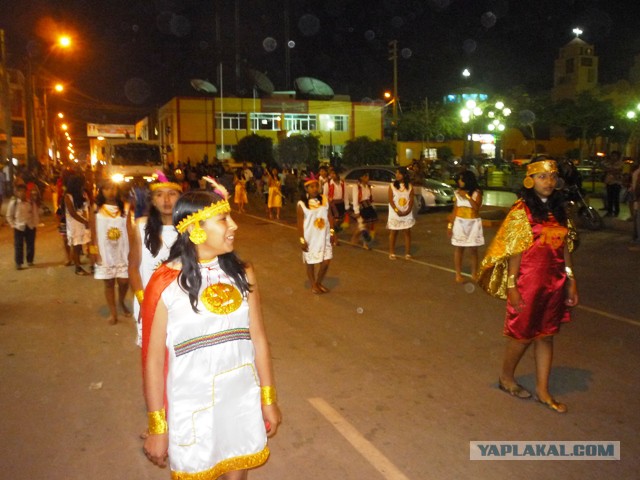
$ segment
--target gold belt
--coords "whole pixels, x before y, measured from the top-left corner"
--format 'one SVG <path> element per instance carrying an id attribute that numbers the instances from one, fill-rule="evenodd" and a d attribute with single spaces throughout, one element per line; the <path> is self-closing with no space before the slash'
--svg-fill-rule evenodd
<path id="1" fill-rule="evenodd" d="M 471 219 L 478 218 L 478 216 L 471 207 L 457 207 L 456 212 L 456 216 L 465 219 Z"/>

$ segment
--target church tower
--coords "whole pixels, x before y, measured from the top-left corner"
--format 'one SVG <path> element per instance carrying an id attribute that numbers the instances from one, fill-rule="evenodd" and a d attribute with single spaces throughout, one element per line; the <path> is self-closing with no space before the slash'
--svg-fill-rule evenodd
<path id="1" fill-rule="evenodd" d="M 552 97 L 554 101 L 565 99 L 572 99 L 582 92 L 594 89 L 598 83 L 598 58 L 594 52 L 594 47 L 576 36 L 576 37 L 559 50 L 559 57 L 555 60 L 554 73 L 554 86 L 552 92 Z"/>

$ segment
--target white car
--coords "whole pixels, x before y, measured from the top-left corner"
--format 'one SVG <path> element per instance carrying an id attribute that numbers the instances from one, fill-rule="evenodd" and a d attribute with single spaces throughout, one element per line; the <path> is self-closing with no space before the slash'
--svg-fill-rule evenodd
<path id="1" fill-rule="evenodd" d="M 345 172 L 342 176 L 348 188 L 357 183 L 359 179 L 365 171 L 369 174 L 369 183 L 372 187 L 373 205 L 379 207 L 388 205 L 388 192 L 389 184 L 395 180 L 395 175 L 396 167 L 387 165 L 368 165 L 353 168 Z M 445 183 L 431 179 L 424 179 L 422 185 L 418 186 L 414 185 L 414 191 L 415 197 L 414 202 L 416 209 L 420 212 L 436 206 L 453 206 L 454 191 L 452 187 Z"/>

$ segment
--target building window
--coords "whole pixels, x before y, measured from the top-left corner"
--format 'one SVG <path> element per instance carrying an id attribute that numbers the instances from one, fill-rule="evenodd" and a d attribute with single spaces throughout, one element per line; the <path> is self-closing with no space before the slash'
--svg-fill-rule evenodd
<path id="1" fill-rule="evenodd" d="M 328 115 L 328 117 L 326 126 L 326 130 L 332 130 L 338 132 L 344 132 L 348 131 L 348 115 Z M 330 128 L 329 123 L 330 121 L 333 122 L 333 128 Z"/>
<path id="2" fill-rule="evenodd" d="M 317 130 L 317 122 L 316 115 L 310 114 L 285 114 L 285 130 L 290 131 L 312 131 Z"/>
<path id="3" fill-rule="evenodd" d="M 247 126 L 247 122 L 246 113 L 216 113 L 216 129 L 235 130 L 246 130 Z"/>
<path id="4" fill-rule="evenodd" d="M 274 113 L 250 113 L 251 125 L 251 130 L 264 130 L 279 131 L 281 118 L 280 114 Z"/>
<path id="5" fill-rule="evenodd" d="M 572 58 L 570 58 L 566 60 L 566 62 L 565 73 L 570 74 L 570 73 L 574 73 L 574 59 Z"/>

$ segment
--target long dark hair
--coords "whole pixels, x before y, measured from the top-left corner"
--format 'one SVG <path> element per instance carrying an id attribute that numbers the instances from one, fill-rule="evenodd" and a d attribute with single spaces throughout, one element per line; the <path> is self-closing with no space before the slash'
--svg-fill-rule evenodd
<path id="1" fill-rule="evenodd" d="M 458 182 L 458 180 L 462 180 L 465 185 L 461 189 L 466 191 L 470 196 L 476 191 L 481 191 L 479 184 L 475 175 L 471 170 L 465 170 L 456 175 L 455 179 L 456 185 Z"/>
<path id="2" fill-rule="evenodd" d="M 85 195 L 85 179 L 83 175 L 75 174 L 67 178 L 66 186 L 67 193 L 71 195 L 73 200 L 74 207 L 77 209 L 82 209 L 86 200 Z"/>
<path id="3" fill-rule="evenodd" d="M 167 263 L 177 259 L 183 264 L 178 279 L 178 285 L 188 294 L 192 308 L 198 314 L 198 296 L 202 283 L 198 254 L 196 248 L 189 238 L 189 232 L 178 234 L 177 240 L 171 248 Z M 203 190 L 191 190 L 180 197 L 175 205 L 173 213 L 173 223 L 177 226 L 182 219 L 222 199 L 217 193 Z M 244 297 L 251 291 L 251 286 L 248 281 L 246 273 L 247 265 L 238 258 L 234 251 L 217 256 L 221 270 L 232 279 Z"/>
<path id="4" fill-rule="evenodd" d="M 546 221 L 551 213 L 562 226 L 567 226 L 567 214 L 564 195 L 557 189 L 548 197 L 547 202 L 543 202 L 540 197 L 536 194 L 534 189 L 522 188 L 520 195 L 531 212 L 534 219 L 540 222 Z M 546 156 L 537 156 L 530 164 L 546 160 L 549 160 Z"/>
<path id="5" fill-rule="evenodd" d="M 144 241 L 145 247 L 156 257 L 162 245 L 162 234 L 163 224 L 160 212 L 151 201 L 144 231 Z"/>
<path id="6" fill-rule="evenodd" d="M 405 167 L 401 167 L 396 170 L 401 173 L 402 177 L 402 180 L 398 180 L 396 179 L 393 183 L 393 184 L 396 189 L 400 189 L 400 184 L 403 183 L 406 189 L 409 189 L 409 184 L 410 184 L 408 171 Z"/>
<path id="7" fill-rule="evenodd" d="M 103 188 L 109 184 L 113 185 L 116 189 L 116 204 L 119 210 L 120 216 L 125 216 L 124 203 L 122 199 L 122 194 L 120 186 L 116 183 L 108 181 L 101 185 L 98 190 L 98 193 L 95 200 L 96 207 L 99 208 L 106 203 L 106 199 L 103 192 Z"/>

